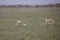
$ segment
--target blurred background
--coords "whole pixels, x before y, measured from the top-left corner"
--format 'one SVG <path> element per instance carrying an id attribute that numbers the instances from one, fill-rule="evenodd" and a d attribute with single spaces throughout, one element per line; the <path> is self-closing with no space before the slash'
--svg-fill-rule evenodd
<path id="1" fill-rule="evenodd" d="M 0 40 L 60 40 L 60 0 L 0 0 Z"/>

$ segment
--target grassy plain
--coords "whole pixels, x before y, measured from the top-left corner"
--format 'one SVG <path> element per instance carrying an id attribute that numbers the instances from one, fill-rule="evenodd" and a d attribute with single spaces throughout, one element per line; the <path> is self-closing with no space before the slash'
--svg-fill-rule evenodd
<path id="1" fill-rule="evenodd" d="M 60 40 L 60 25 L 59 24 L 55 24 L 49 25 L 44 24 L 44 18 L 50 17 L 55 19 L 57 23 L 60 23 L 60 8 L 0 8 L 0 40 Z M 15 24 L 17 20 L 21 20 L 23 25 L 24 23 L 28 24 L 26 26 L 18 25 L 20 26 L 15 26 Z"/>

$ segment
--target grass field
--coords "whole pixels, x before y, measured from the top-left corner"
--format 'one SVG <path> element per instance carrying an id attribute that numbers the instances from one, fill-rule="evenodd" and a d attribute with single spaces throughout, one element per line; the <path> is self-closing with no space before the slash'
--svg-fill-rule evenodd
<path id="1" fill-rule="evenodd" d="M 56 24 L 48 25 L 44 24 L 44 18 L 49 17 L 54 18 L 56 21 L 56 23 L 60 23 L 60 8 L 0 8 L 0 40 L 60 40 L 60 24 Z M 17 20 L 21 20 L 24 25 L 25 22 L 26 26 L 18 25 L 20 26 L 15 26 L 15 24 Z"/>

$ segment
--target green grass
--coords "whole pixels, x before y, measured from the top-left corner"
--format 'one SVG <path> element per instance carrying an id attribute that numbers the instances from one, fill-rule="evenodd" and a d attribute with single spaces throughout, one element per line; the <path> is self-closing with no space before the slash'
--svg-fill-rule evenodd
<path id="1" fill-rule="evenodd" d="M 60 25 L 59 24 L 49 25 L 44 24 L 44 18 L 49 17 L 51 17 L 55 19 L 57 23 L 60 23 L 60 8 L 0 8 L 0 40 L 60 40 Z M 28 25 L 24 26 L 20 25 L 16 27 L 15 24 L 17 20 L 21 20 L 23 22 L 21 23 L 25 23 Z M 56 17 L 57 17 L 57 18 L 56 19 Z"/>

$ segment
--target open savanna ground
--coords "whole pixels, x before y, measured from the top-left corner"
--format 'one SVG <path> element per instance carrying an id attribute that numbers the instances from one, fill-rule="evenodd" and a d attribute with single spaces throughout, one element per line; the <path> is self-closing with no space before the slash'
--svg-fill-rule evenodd
<path id="1" fill-rule="evenodd" d="M 56 8 L 48 7 L 50 8 L 46 7 L 48 8 L 0 8 L 0 40 L 60 40 L 60 8 Z M 56 22 L 56 24 L 52 24 L 48 25 L 45 24 L 44 19 L 48 17 L 53 18 Z M 20 25 L 16 26 L 15 25 L 17 20 L 21 20 L 22 22 Z M 23 24 L 26 24 L 26 26 L 21 25 Z"/>

